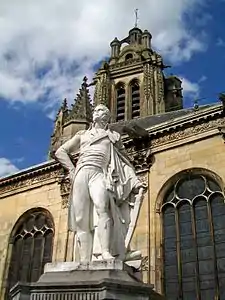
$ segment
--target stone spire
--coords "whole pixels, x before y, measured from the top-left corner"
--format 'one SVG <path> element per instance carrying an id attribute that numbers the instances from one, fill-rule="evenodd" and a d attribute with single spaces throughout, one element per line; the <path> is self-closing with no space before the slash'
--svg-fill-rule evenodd
<path id="1" fill-rule="evenodd" d="M 59 119 L 61 119 L 63 123 L 68 116 L 68 108 L 67 99 L 65 98 L 62 103 L 61 107 L 60 107 L 56 116 L 56 118 L 55 122 Z"/>
<path id="2" fill-rule="evenodd" d="M 87 81 L 86 75 L 83 79 L 83 82 L 75 99 L 75 103 L 68 108 L 67 100 L 65 98 L 58 112 L 56 117 L 54 129 L 53 134 L 51 138 L 51 144 L 49 152 L 49 157 L 54 159 L 54 154 L 57 149 L 61 145 L 69 139 L 73 137 L 78 131 L 87 129 L 92 121 L 92 107 Z"/>
<path id="3" fill-rule="evenodd" d="M 83 82 L 75 100 L 75 104 L 72 104 L 72 107 L 68 116 L 67 121 L 74 120 L 85 120 L 89 122 L 91 121 L 92 117 L 92 108 L 89 91 L 87 87 L 88 87 L 87 81 L 87 77 L 86 76 L 83 78 Z"/>
<path id="4" fill-rule="evenodd" d="M 74 104 L 72 104 L 70 110 L 69 108 L 68 114 L 63 125 L 63 133 L 62 137 L 63 141 L 64 142 L 73 137 L 78 131 L 87 129 L 89 127 L 90 123 L 92 120 L 92 107 L 87 81 L 87 77 L 85 76 L 82 83 L 78 93 L 74 101 Z"/>

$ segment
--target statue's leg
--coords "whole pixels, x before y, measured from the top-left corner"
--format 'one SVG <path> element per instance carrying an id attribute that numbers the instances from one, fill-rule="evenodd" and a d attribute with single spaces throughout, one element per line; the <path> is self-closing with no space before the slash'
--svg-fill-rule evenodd
<path id="1" fill-rule="evenodd" d="M 88 179 L 89 181 L 88 174 L 89 170 L 85 169 L 81 169 L 76 176 L 73 187 L 73 203 L 74 207 L 75 217 L 77 232 L 76 236 L 77 240 L 77 244 L 79 249 L 80 261 L 87 262 L 91 261 L 93 244 L 93 234 L 90 227 L 90 213 L 91 201 L 89 193 L 88 184 Z"/>
<path id="2" fill-rule="evenodd" d="M 109 196 L 105 186 L 105 182 L 104 178 L 103 173 L 97 172 L 96 173 L 92 178 L 89 184 L 90 194 L 92 200 L 94 204 L 99 219 L 98 222 L 98 235 L 101 246 L 102 254 L 102 258 L 105 259 L 111 259 L 115 258 L 110 254 L 110 241 L 111 235 L 110 237 L 111 229 L 111 221 L 109 211 Z"/>

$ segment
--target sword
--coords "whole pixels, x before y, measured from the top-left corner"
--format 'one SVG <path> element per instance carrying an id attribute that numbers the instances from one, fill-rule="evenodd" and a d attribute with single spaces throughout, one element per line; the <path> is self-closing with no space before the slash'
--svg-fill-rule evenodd
<path id="1" fill-rule="evenodd" d="M 127 249 L 133 236 L 135 227 L 136 227 L 138 218 L 140 211 L 141 205 L 143 201 L 143 198 L 145 190 L 144 187 L 142 187 L 139 189 L 139 193 L 136 195 L 134 205 L 132 209 L 133 209 L 133 211 L 131 215 L 131 221 L 129 225 L 128 231 L 125 240 L 125 245 L 126 249 Z"/>

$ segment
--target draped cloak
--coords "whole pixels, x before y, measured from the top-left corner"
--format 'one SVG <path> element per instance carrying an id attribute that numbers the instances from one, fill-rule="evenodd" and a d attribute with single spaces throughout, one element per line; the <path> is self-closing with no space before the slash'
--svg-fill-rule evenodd
<path id="1" fill-rule="evenodd" d="M 113 255 L 118 255 L 122 260 L 125 256 L 126 251 L 125 240 L 131 218 L 132 209 L 131 203 L 136 200 L 132 191 L 139 181 L 130 162 L 123 153 L 124 148 L 121 142 L 119 133 L 107 129 L 101 136 L 91 138 L 81 151 L 85 151 L 85 148 L 99 140 L 108 137 L 110 141 L 110 162 L 105 173 L 105 177 L 106 187 L 109 193 L 110 202 L 109 207 L 112 222 L 111 227 L 111 237 L 110 250 Z M 98 238 L 97 230 L 98 218 L 94 206 L 93 207 L 93 212 L 90 218 L 90 230 L 93 230 L 94 234 L 93 254 L 97 256 L 101 254 L 100 244 Z M 73 191 L 73 181 L 70 194 L 69 199 L 68 227 L 70 231 L 76 232 L 76 226 L 75 213 L 76 208 L 73 204 L 73 197 L 76 197 L 76 191 Z M 75 176 L 83 166 L 78 163 L 76 167 Z"/>

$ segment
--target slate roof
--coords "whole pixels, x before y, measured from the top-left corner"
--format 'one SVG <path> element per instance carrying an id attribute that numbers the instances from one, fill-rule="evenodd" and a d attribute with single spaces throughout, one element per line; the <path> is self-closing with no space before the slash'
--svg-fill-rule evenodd
<path id="1" fill-rule="evenodd" d="M 153 129 L 159 125 L 167 124 L 168 125 L 173 122 L 177 120 L 181 120 L 186 117 L 190 116 L 190 118 L 200 115 L 204 112 L 211 111 L 212 108 L 217 108 L 221 109 L 221 104 L 215 103 L 217 104 L 212 104 L 200 106 L 197 110 L 193 108 L 181 109 L 182 110 L 173 111 L 161 114 L 139 118 L 140 119 L 134 119 L 130 121 L 126 121 L 117 123 L 110 124 L 110 128 L 113 130 L 117 131 L 122 134 L 124 133 L 124 127 L 131 125 L 136 124 L 140 127 L 146 129 Z"/>

